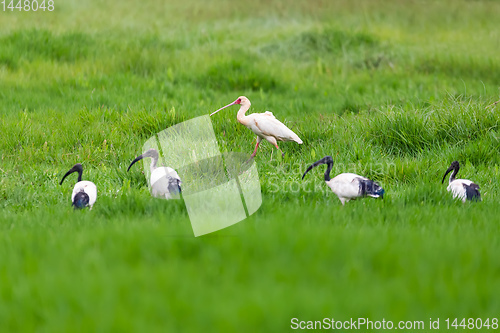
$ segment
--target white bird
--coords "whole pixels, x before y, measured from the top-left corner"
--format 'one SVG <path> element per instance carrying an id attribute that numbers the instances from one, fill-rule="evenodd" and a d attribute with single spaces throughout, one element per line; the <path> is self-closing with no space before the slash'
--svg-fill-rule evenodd
<path id="1" fill-rule="evenodd" d="M 452 192 L 453 198 L 457 198 L 461 199 L 464 203 L 468 200 L 473 201 L 481 201 L 481 199 L 478 185 L 469 180 L 463 179 L 454 179 L 459 170 L 460 166 L 458 161 L 453 161 L 450 166 L 446 171 L 443 177 L 442 183 L 444 183 L 445 178 L 449 172 L 453 171 L 449 179 L 449 184 L 446 191 Z"/>
<path id="2" fill-rule="evenodd" d="M 165 199 L 172 199 L 174 195 L 180 194 L 181 190 L 181 180 L 176 171 L 169 167 L 157 167 L 157 163 L 159 158 L 158 150 L 151 148 L 144 153 L 133 160 L 127 170 L 128 173 L 133 164 L 146 157 L 152 158 L 152 162 L 150 166 L 151 173 L 150 178 L 150 183 L 152 191 L 152 195 L 155 197 L 165 197 Z"/>
<path id="3" fill-rule="evenodd" d="M 71 198 L 72 204 L 75 209 L 81 209 L 89 206 L 91 210 L 97 198 L 97 190 L 96 186 L 93 182 L 87 181 L 82 181 L 83 168 L 81 164 L 77 163 L 64 175 L 60 183 L 61 186 L 66 177 L 72 173 L 78 172 L 78 181 L 74 186 Z"/>
<path id="4" fill-rule="evenodd" d="M 383 198 L 384 189 L 375 182 L 367 178 L 351 173 L 342 173 L 333 178 L 330 178 L 330 173 L 333 166 L 333 160 L 331 156 L 325 156 L 325 157 L 309 166 L 302 176 L 302 180 L 305 176 L 312 168 L 322 164 L 327 164 L 327 170 L 325 171 L 324 178 L 325 182 L 338 197 L 343 205 L 350 200 L 354 200 L 357 198 L 369 196 L 376 198 Z"/>
<path id="5" fill-rule="evenodd" d="M 302 144 L 303 142 L 295 133 L 282 123 L 276 119 L 272 112 L 268 111 L 264 113 L 254 113 L 247 116 L 245 114 L 251 106 L 251 104 L 248 98 L 244 96 L 240 96 L 238 99 L 231 103 L 210 114 L 211 116 L 223 109 L 236 104 L 241 104 L 240 108 L 237 114 L 237 120 L 257 135 L 257 141 L 254 152 L 252 153 L 251 158 L 255 157 L 259 144 L 263 138 L 275 146 L 282 154 L 283 157 L 285 155 L 278 146 L 276 141 L 293 141 Z"/>

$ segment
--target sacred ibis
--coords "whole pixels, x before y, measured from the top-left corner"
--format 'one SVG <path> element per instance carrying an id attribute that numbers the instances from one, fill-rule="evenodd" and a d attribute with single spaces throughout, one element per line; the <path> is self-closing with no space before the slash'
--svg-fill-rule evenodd
<path id="1" fill-rule="evenodd" d="M 327 164 L 327 170 L 325 171 L 324 178 L 325 182 L 338 197 L 343 205 L 350 200 L 354 200 L 357 198 L 369 196 L 376 198 L 383 198 L 384 189 L 375 182 L 371 180 L 353 173 L 343 173 L 338 175 L 333 178 L 330 178 L 330 173 L 333 166 L 333 160 L 331 156 L 325 156 L 325 157 L 309 166 L 301 178 L 304 179 L 305 175 L 312 169 L 318 165 Z"/>
<path id="2" fill-rule="evenodd" d="M 251 158 L 255 157 L 259 144 L 263 138 L 275 146 L 282 154 L 283 157 L 285 155 L 278 146 L 276 141 L 293 141 L 299 144 L 304 142 L 291 130 L 277 119 L 275 117 L 272 112 L 268 111 L 261 113 L 254 113 L 247 116 L 245 114 L 250 108 L 251 104 L 248 98 L 244 96 L 241 96 L 233 102 L 217 110 L 209 115 L 211 116 L 225 108 L 236 104 L 240 104 L 240 108 L 237 114 L 237 120 L 257 135 L 257 142 L 254 151 L 251 156 Z"/>
<path id="3" fill-rule="evenodd" d="M 454 179 L 459 170 L 460 166 L 458 161 L 453 161 L 450 166 L 446 171 L 443 177 L 442 182 L 443 184 L 447 174 L 453 171 L 449 179 L 449 184 L 446 191 L 452 192 L 453 198 L 457 198 L 461 199 L 464 203 L 468 200 L 473 201 L 481 201 L 481 199 L 478 185 L 469 180 L 463 179 Z"/>
<path id="4" fill-rule="evenodd" d="M 60 183 L 61 186 L 66 177 L 74 172 L 78 172 L 78 181 L 74 186 L 71 198 L 73 207 L 76 209 L 81 209 L 89 206 L 91 210 L 97 198 L 97 190 L 96 186 L 93 182 L 87 181 L 82 181 L 83 167 L 80 163 L 77 163 L 64 175 Z"/>
<path id="5" fill-rule="evenodd" d="M 152 191 L 152 195 L 155 197 L 165 197 L 165 199 L 172 199 L 174 195 L 180 194 L 181 190 L 181 180 L 176 171 L 169 167 L 157 167 L 157 163 L 159 158 L 159 154 L 157 150 L 152 148 L 140 155 L 133 160 L 127 170 L 127 173 L 134 164 L 144 158 L 148 157 L 153 158 L 150 167 L 151 172 L 150 179 L 150 183 Z"/>

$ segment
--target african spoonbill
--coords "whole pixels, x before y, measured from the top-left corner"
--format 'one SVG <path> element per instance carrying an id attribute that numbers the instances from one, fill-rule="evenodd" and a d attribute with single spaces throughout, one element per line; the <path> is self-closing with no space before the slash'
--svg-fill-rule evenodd
<path id="1" fill-rule="evenodd" d="M 217 110 L 209 115 L 211 116 L 220 111 L 232 105 L 239 104 L 240 108 L 237 114 L 237 120 L 257 135 L 257 142 L 254 151 L 251 156 L 251 158 L 255 157 L 259 144 L 263 138 L 275 146 L 282 154 L 283 157 L 285 155 L 278 146 L 276 141 L 293 141 L 299 144 L 304 142 L 291 130 L 277 119 L 275 117 L 272 112 L 268 111 L 261 113 L 254 113 L 247 116 L 245 114 L 250 108 L 251 104 L 248 98 L 244 96 L 241 96 L 233 102 Z"/>

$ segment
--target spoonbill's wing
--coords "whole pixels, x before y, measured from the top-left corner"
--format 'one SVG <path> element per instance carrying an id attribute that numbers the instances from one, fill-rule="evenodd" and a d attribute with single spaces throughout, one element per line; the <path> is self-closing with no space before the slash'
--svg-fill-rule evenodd
<path id="1" fill-rule="evenodd" d="M 264 136 L 271 136 L 275 138 L 280 141 L 294 141 L 302 145 L 302 140 L 291 130 L 285 125 L 273 116 L 275 115 L 268 111 L 262 114 L 257 114 L 254 118 L 254 123 L 257 130 Z"/>

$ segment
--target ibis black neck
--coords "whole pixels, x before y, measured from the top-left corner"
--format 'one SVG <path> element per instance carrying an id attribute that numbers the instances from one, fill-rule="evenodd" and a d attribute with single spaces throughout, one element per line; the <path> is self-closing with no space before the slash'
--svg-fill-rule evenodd
<path id="1" fill-rule="evenodd" d="M 303 180 L 305 176 L 312 168 L 322 164 L 327 164 L 327 170 L 325 171 L 324 178 L 326 182 L 331 180 L 330 173 L 332 169 L 333 165 L 333 160 L 331 156 L 325 156 L 325 157 L 309 166 L 307 170 L 305 172 L 302 177 Z"/>
<path id="2" fill-rule="evenodd" d="M 78 182 L 82 181 L 83 168 L 82 170 L 81 168 L 77 170 L 78 174 Z"/>
<path id="3" fill-rule="evenodd" d="M 333 167 L 333 160 L 329 159 L 331 160 L 327 161 L 327 168 L 324 175 L 324 180 L 326 181 L 330 181 L 331 179 L 330 174 Z"/>
<path id="4" fill-rule="evenodd" d="M 453 170 L 453 172 L 450 177 L 449 182 L 453 182 L 454 181 L 457 174 L 458 174 L 459 168 L 457 167 L 456 166 Z"/>

